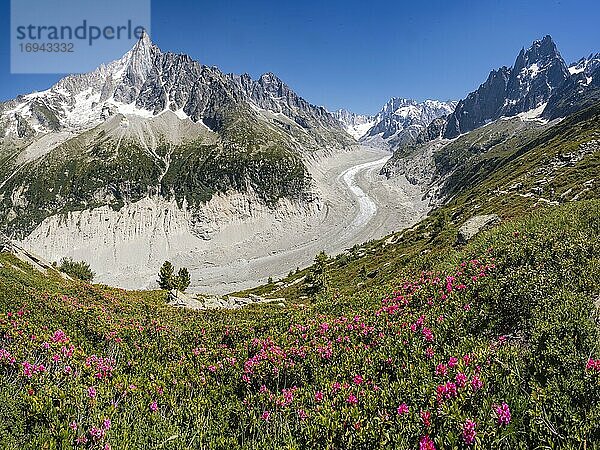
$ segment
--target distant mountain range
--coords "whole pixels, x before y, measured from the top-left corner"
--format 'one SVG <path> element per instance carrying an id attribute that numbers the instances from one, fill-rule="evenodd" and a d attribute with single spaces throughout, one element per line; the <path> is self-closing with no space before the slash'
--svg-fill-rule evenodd
<path id="1" fill-rule="evenodd" d="M 547 119 L 563 117 L 593 103 L 600 97 L 597 91 L 599 59 L 597 54 L 581 60 L 568 67 L 559 52 L 556 45 L 550 36 L 546 36 L 542 39 L 535 41 L 527 50 L 521 49 L 512 67 L 502 67 L 491 71 L 486 81 L 464 99 L 459 101 L 454 111 L 442 123 L 438 122 L 431 124 L 429 129 L 423 132 L 419 140 L 426 140 L 440 136 L 446 138 L 453 138 L 503 117 L 512 117 L 523 113 Z"/>
<path id="2" fill-rule="evenodd" d="M 274 74 L 267 73 L 254 80 L 248 75 L 223 74 L 218 68 L 203 65 L 186 55 L 163 52 L 144 35 L 122 58 L 86 74 L 67 76 L 48 90 L 18 97 L 0 105 L 0 224 L 12 236 L 26 236 L 47 217 L 72 211 L 81 211 L 106 205 L 116 208 L 152 195 L 184 202 L 193 210 L 216 194 L 232 191 L 254 195 L 264 205 L 274 205 L 281 199 L 304 202 L 313 198 L 310 177 L 301 158 L 319 149 L 341 149 L 356 143 L 325 108 L 312 105 L 299 96 Z"/>
<path id="3" fill-rule="evenodd" d="M 399 145 L 413 141 L 433 120 L 451 113 L 458 103 L 454 101 L 443 102 L 435 100 L 426 100 L 422 102 L 406 98 L 392 97 L 375 116 L 368 116 L 360 115 L 344 110 L 337 111 L 334 115 L 342 124 L 346 130 L 363 144 L 392 150 Z"/>
<path id="4" fill-rule="evenodd" d="M 430 140 L 438 137 L 453 138 L 503 117 L 511 117 L 526 113 L 530 116 L 552 119 L 563 117 L 600 100 L 600 54 L 593 54 L 567 66 L 550 35 L 536 41 L 527 49 L 521 49 L 512 67 L 504 66 L 491 71 L 486 81 L 464 99 L 444 102 L 435 100 L 420 102 L 414 100 L 394 97 L 375 116 L 365 116 L 341 109 L 333 114 L 348 132 L 362 143 L 387 149 L 392 151 L 401 146 Z"/>
<path id="5" fill-rule="evenodd" d="M 486 81 L 460 101 L 416 100 L 393 97 L 373 117 L 342 110 L 332 113 L 303 99 L 272 72 L 254 79 L 248 75 L 223 74 L 218 68 L 205 66 L 186 55 L 163 52 L 145 35 L 121 58 L 86 74 L 67 76 L 45 91 L 21 96 L 0 104 L 0 227 L 9 237 L 21 240 L 50 260 L 64 255 L 79 243 L 78 252 L 92 251 L 86 246 L 94 236 L 96 258 L 109 261 L 132 255 L 131 267 L 141 260 L 156 262 L 172 251 L 170 236 L 177 233 L 206 241 L 223 224 L 255 218 L 258 212 L 269 219 L 289 214 L 325 211 L 309 169 L 318 155 L 333 155 L 361 144 L 394 152 L 380 173 L 390 177 L 403 176 L 438 203 L 452 197 L 462 187 L 492 170 L 498 155 L 535 137 L 563 118 L 600 102 L 600 54 L 593 54 L 567 67 L 550 35 L 534 42 L 528 49 L 521 49 L 513 66 L 492 70 Z M 186 252 L 189 241 L 178 242 Z M 121 243 L 131 242 L 131 250 Z"/>

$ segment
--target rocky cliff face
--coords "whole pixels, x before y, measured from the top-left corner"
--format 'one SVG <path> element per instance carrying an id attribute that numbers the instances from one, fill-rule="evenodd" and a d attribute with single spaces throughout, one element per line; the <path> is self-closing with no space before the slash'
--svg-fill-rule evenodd
<path id="1" fill-rule="evenodd" d="M 505 67 L 492 71 L 485 82 L 475 91 L 459 102 L 454 112 L 449 116 L 444 134 L 445 138 L 452 138 L 504 116 L 508 117 L 538 108 L 549 100 L 553 92 L 562 85 L 569 76 L 569 71 L 555 44 L 550 36 L 546 36 L 542 39 L 534 42 L 528 50 L 522 49 L 516 59 L 514 65 L 510 68 Z"/>
<path id="2" fill-rule="evenodd" d="M 590 55 L 588 58 L 583 58 L 569 67 L 570 76 L 560 87 L 553 92 L 543 113 L 543 117 L 550 120 L 561 117 L 565 117 L 571 114 L 600 102 L 600 53 Z"/>

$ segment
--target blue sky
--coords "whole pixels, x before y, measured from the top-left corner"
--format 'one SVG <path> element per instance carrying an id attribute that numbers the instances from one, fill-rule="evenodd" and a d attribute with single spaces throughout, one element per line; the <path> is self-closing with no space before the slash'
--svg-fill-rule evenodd
<path id="1" fill-rule="evenodd" d="M 392 96 L 415 98 L 459 99 L 482 83 L 492 68 L 512 64 L 520 48 L 547 34 L 552 35 L 567 63 L 600 49 L 600 1 L 526 1 L 402 0 L 373 2 L 348 0 L 261 1 L 241 0 L 204 1 L 180 0 L 152 0 L 152 39 L 161 49 L 187 53 L 204 64 L 217 66 L 225 72 L 248 73 L 254 77 L 268 71 L 274 72 L 311 103 L 325 106 L 331 110 L 344 107 L 357 112 L 374 113 Z M 0 0 L 2 6 L 0 10 L 0 100 L 49 87 L 61 75 L 11 75 L 9 49 L 9 0 Z"/>

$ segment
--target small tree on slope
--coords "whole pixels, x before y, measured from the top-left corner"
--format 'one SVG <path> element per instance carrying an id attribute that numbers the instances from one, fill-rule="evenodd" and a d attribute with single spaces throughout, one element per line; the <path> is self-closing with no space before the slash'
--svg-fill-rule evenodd
<path id="1" fill-rule="evenodd" d="M 174 267 L 169 261 L 165 261 L 161 267 L 159 272 L 157 281 L 161 289 L 169 290 L 173 289 Z"/>
<path id="2" fill-rule="evenodd" d="M 190 276 L 189 272 L 187 268 L 180 268 L 178 272 L 178 274 L 174 281 L 175 286 L 179 291 L 184 292 L 186 290 L 190 283 Z"/>

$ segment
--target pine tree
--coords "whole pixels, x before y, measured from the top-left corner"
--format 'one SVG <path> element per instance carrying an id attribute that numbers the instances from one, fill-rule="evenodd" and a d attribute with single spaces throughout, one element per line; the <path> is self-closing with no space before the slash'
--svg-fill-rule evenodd
<path id="1" fill-rule="evenodd" d="M 190 284 L 190 276 L 189 272 L 187 268 L 180 268 L 178 272 L 178 274 L 176 278 L 175 286 L 179 291 L 184 292 Z"/>
<path id="2" fill-rule="evenodd" d="M 306 281 L 308 285 L 307 293 L 314 295 L 327 289 L 328 285 L 327 267 L 328 257 L 324 251 L 321 251 L 315 258 L 314 263 L 306 277 Z"/>
<path id="3" fill-rule="evenodd" d="M 159 279 L 157 281 L 161 289 L 170 290 L 175 288 L 174 284 L 174 267 L 169 261 L 165 261 L 161 267 L 158 275 Z"/>

